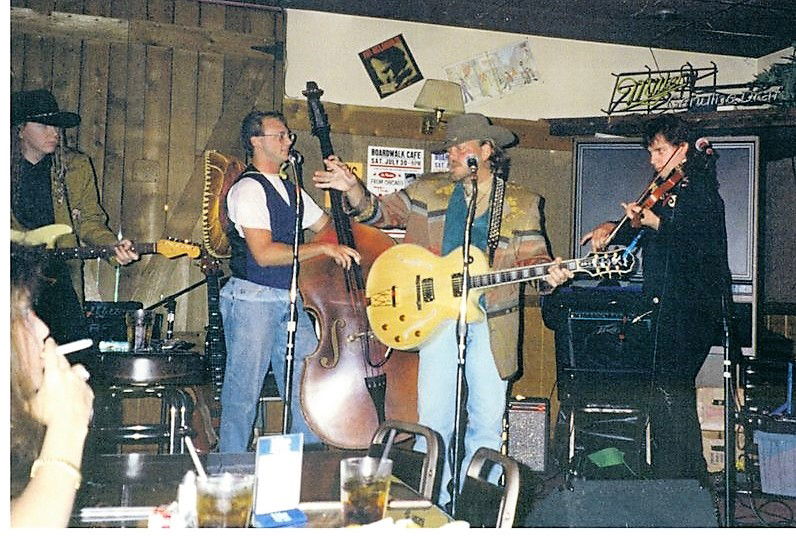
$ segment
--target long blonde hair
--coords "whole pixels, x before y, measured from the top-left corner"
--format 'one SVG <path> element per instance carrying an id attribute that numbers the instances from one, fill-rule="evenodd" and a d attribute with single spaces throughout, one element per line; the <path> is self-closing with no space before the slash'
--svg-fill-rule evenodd
<path id="1" fill-rule="evenodd" d="M 25 319 L 32 304 L 35 294 L 40 272 L 40 263 L 38 254 L 33 250 L 11 243 L 11 254 L 10 330 L 11 334 L 10 361 L 10 443 L 11 465 L 11 497 L 19 495 L 27 483 L 30 468 L 39 453 L 43 439 L 45 427 L 33 418 L 29 411 L 30 401 L 35 394 L 35 387 L 31 381 L 27 363 L 31 361 L 23 353 L 26 347 L 23 343 L 26 329 Z"/>

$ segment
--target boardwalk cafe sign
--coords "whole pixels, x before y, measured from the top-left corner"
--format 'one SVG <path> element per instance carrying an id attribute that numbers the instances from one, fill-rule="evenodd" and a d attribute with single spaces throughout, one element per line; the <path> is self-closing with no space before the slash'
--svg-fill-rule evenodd
<path id="1" fill-rule="evenodd" d="M 694 68 L 689 63 L 677 70 L 644 71 L 614 74 L 615 82 L 609 108 L 601 110 L 608 115 L 620 113 L 677 111 L 684 110 L 703 112 L 716 110 L 720 106 L 752 106 L 769 105 L 782 98 L 782 86 L 761 87 L 752 84 L 716 85 L 717 68 L 715 64 L 708 68 Z"/>

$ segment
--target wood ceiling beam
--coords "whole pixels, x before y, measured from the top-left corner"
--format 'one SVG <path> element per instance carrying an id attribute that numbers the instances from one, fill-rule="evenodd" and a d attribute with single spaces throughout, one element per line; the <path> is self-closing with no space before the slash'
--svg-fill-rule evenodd
<path id="1" fill-rule="evenodd" d="M 444 129 L 439 129 L 429 135 L 422 134 L 420 129 L 423 118 L 428 112 L 392 108 L 346 105 L 324 102 L 324 106 L 332 131 L 357 136 L 392 137 L 432 141 L 441 141 L 444 136 Z M 493 123 L 509 128 L 519 136 L 519 147 L 553 150 L 571 150 L 571 141 L 565 138 L 559 138 L 550 134 L 550 127 L 545 120 L 537 121 L 495 118 Z M 294 130 L 310 130 L 306 101 L 301 99 L 285 99 L 283 109 L 286 119 Z"/>
<path id="2" fill-rule="evenodd" d="M 263 59 L 263 54 L 273 57 L 282 48 L 272 39 L 264 39 L 262 35 L 240 33 L 224 30 L 162 23 L 137 19 L 129 20 L 115 18 L 54 11 L 48 14 L 44 14 L 32 9 L 12 7 L 10 19 L 12 31 L 48 37 L 60 37 L 114 44 L 115 43 L 155 46 L 205 53 L 214 53 L 259 59 Z M 271 51 L 252 50 L 253 46 L 269 48 L 273 47 Z"/>

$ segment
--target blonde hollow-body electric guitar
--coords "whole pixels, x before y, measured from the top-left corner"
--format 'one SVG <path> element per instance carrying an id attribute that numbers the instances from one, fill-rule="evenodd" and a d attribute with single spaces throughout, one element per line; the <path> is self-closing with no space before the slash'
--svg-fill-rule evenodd
<path id="1" fill-rule="evenodd" d="M 416 349 L 432 336 L 443 322 L 458 318 L 462 291 L 462 249 L 458 248 L 444 257 L 437 256 L 419 245 L 401 244 L 387 249 L 374 262 L 369 273 L 365 291 L 368 317 L 373 335 L 386 345 L 399 350 Z M 628 273 L 634 269 L 635 257 L 623 247 L 603 252 L 595 252 L 581 258 L 554 263 L 547 263 L 490 272 L 485 254 L 477 248 L 471 248 L 470 281 L 466 318 L 467 323 L 482 321 L 486 314 L 477 301 L 485 289 L 501 285 L 543 279 L 552 266 L 560 265 L 574 272 L 583 272 L 595 277 L 608 277 Z"/>

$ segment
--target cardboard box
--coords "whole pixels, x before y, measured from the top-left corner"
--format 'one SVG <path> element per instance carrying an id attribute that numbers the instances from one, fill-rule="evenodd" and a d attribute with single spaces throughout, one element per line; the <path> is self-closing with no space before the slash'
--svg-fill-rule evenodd
<path id="1" fill-rule="evenodd" d="M 697 411 L 702 431 L 715 431 L 719 432 L 724 430 L 724 391 L 723 387 L 699 387 L 697 390 Z M 736 389 L 736 401 L 739 400 L 743 401 L 743 389 Z"/>
<path id="2" fill-rule="evenodd" d="M 721 472 L 724 468 L 724 431 L 719 431 L 703 430 L 702 435 L 703 451 L 703 455 L 706 461 L 708 472 Z M 736 433 L 735 457 L 737 470 L 743 470 L 744 442 L 744 436 L 742 428 L 738 427 Z"/>

